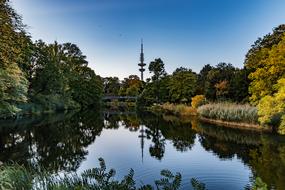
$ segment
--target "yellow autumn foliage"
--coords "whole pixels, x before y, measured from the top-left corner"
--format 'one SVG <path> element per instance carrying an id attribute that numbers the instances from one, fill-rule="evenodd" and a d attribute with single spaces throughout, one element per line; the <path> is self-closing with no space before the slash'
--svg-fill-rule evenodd
<path id="1" fill-rule="evenodd" d="M 251 94 L 251 101 L 256 104 L 262 98 L 267 96 L 267 95 L 271 96 L 277 91 L 274 87 L 278 80 L 285 77 L 285 35 L 280 42 L 276 45 L 275 45 L 271 48 L 263 48 L 260 52 L 260 53 L 263 58 L 259 63 L 259 66 L 254 72 L 250 73 L 249 77 L 252 81 L 250 85 L 249 90 Z"/>
<path id="2" fill-rule="evenodd" d="M 267 124 L 275 126 L 279 127 L 278 128 L 278 132 L 281 134 L 285 134 L 285 78 L 279 79 L 277 84 L 272 87 L 278 91 L 273 95 L 272 96 L 268 95 L 262 98 L 259 102 L 257 106 L 258 108 L 259 121 L 260 123 L 265 125 Z"/>
<path id="3" fill-rule="evenodd" d="M 191 105 L 193 108 L 197 108 L 202 105 L 205 104 L 206 100 L 205 96 L 203 95 L 197 95 L 193 97 L 192 98 Z"/>

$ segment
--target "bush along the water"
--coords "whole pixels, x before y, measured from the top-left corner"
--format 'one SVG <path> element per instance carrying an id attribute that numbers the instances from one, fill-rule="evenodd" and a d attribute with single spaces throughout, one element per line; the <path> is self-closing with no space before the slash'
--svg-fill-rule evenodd
<path id="1" fill-rule="evenodd" d="M 280 79 L 275 87 L 275 88 L 279 90 L 274 94 L 271 96 L 268 95 L 262 98 L 261 99 L 257 106 L 258 110 L 259 120 L 262 125 L 269 125 L 274 126 L 277 130 L 279 134 L 285 134 L 285 78 L 282 79 Z"/>
<path id="2" fill-rule="evenodd" d="M 233 103 L 210 103 L 199 107 L 197 111 L 198 111 L 199 115 L 205 118 L 219 120 L 230 122 L 237 122 L 253 124 L 258 124 L 258 119 L 257 108 L 249 105 L 247 104 L 242 105 Z"/>
<path id="3" fill-rule="evenodd" d="M 192 107 L 197 109 L 199 107 L 205 104 L 206 104 L 207 100 L 206 102 L 206 99 L 204 95 L 197 95 L 193 97 L 192 97 L 191 101 L 191 105 Z"/>

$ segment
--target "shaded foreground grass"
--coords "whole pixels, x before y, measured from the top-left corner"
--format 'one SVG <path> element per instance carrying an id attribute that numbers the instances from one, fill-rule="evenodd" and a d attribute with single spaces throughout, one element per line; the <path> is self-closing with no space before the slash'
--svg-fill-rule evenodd
<path id="1" fill-rule="evenodd" d="M 114 179 L 116 172 L 113 168 L 108 171 L 107 172 L 105 163 L 103 159 L 99 158 L 100 167 L 86 170 L 80 175 L 74 173 L 68 175 L 50 174 L 42 170 L 28 169 L 19 165 L 2 165 L 0 168 L 0 189 L 11 190 L 156 190 L 179 190 L 181 185 L 182 177 L 180 173 L 174 174 L 168 170 L 162 170 L 161 173 L 162 178 L 158 180 L 155 180 L 155 187 L 148 184 L 137 187 L 134 179 L 134 170 L 131 169 L 129 173 L 120 181 Z M 194 178 L 191 179 L 191 184 L 194 190 L 207 190 L 206 185 Z M 266 190 L 267 186 L 259 177 L 254 183 L 252 189 L 261 189 Z"/>
<path id="2" fill-rule="evenodd" d="M 180 173 L 173 174 L 173 173 L 167 170 L 162 170 L 161 172 L 162 178 L 159 180 L 155 180 L 156 187 L 152 187 L 151 185 L 143 185 L 139 187 L 136 186 L 136 182 L 134 180 L 134 170 L 131 169 L 129 173 L 120 181 L 114 179 L 116 172 L 113 168 L 107 171 L 105 163 L 103 159 L 99 158 L 100 167 L 86 170 L 80 175 L 76 174 L 77 173 L 64 175 L 54 174 L 50 174 L 38 168 L 36 169 L 28 169 L 22 166 L 18 165 L 2 165 L 0 168 L 0 189 L 11 190 L 68 190 L 72 189 L 81 190 L 155 190 L 153 189 L 177 190 L 180 188 L 182 177 Z M 193 186 L 197 186 L 196 190 L 201 190 L 205 189 L 205 185 L 194 179 L 192 181 Z"/>

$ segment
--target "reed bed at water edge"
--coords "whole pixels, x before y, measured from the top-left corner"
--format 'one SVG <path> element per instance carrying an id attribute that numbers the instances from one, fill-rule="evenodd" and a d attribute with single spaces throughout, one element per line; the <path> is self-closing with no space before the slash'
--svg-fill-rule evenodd
<path id="1" fill-rule="evenodd" d="M 239 122 L 253 124 L 258 124 L 258 119 L 257 108 L 252 106 L 248 104 L 225 103 L 224 103 L 211 103 L 198 107 L 197 111 L 199 115 L 205 118 L 219 120 L 231 122 Z"/>

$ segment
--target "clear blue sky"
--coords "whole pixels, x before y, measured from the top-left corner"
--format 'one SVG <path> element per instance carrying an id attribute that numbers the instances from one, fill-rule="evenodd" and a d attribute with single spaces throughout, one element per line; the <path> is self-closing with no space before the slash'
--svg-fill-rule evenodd
<path id="1" fill-rule="evenodd" d="M 119 76 L 121 79 L 131 74 L 139 74 L 137 64 L 139 60 L 140 41 L 143 37 L 145 44 L 145 57 L 147 64 L 155 58 L 160 57 L 164 60 L 167 72 L 172 73 L 174 69 L 181 66 L 193 69 L 196 73 L 206 64 L 215 65 L 220 62 L 229 62 L 238 67 L 242 67 L 245 54 L 255 40 L 271 31 L 275 27 L 285 22 L 285 0 L 280 0 L 11 0 L 12 4 L 19 14 L 23 16 L 24 23 L 28 25 L 28 29 L 34 40 L 39 39 L 49 42 L 55 41 L 76 43 L 87 57 L 89 62 L 89 66 L 102 76 Z"/>

